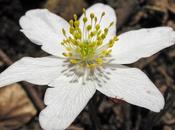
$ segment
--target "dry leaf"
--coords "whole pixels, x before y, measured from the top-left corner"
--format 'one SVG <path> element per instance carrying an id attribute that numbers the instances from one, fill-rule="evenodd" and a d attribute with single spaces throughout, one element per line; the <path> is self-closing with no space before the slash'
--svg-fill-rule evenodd
<path id="1" fill-rule="evenodd" d="M 170 113 L 168 112 L 164 115 L 162 120 L 167 124 L 174 124 L 175 122 L 175 117 Z"/>
<path id="2" fill-rule="evenodd" d="M 19 84 L 13 84 L 8 86 L 7 86 L 0 89 L 0 123 L 0 127 L 8 128 L 11 130 L 16 129 L 20 127 L 24 124 L 28 122 L 32 117 L 36 115 L 36 110 L 32 103 L 28 97 L 26 93 L 23 89 Z"/>
<path id="3" fill-rule="evenodd" d="M 165 126 L 164 125 L 163 130 L 172 130 L 174 129 L 169 126 Z"/>
<path id="4" fill-rule="evenodd" d="M 70 20 L 74 14 L 76 14 L 80 15 L 82 13 L 82 9 L 86 7 L 87 7 L 87 6 L 84 0 L 47 0 L 46 5 L 45 3 L 44 7 L 49 9 L 51 11 L 57 14 L 58 14 L 64 18 L 68 20 Z"/>
<path id="5" fill-rule="evenodd" d="M 168 0 L 168 9 L 173 13 L 175 13 L 175 0 Z"/>

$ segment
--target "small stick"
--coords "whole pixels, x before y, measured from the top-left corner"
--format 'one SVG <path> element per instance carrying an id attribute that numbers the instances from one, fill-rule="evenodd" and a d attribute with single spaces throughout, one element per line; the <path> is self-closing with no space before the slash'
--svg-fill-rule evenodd
<path id="1" fill-rule="evenodd" d="M 11 59 L 3 52 L 4 51 L 0 49 L 0 58 L 3 62 L 9 66 L 13 63 Z"/>
<path id="2" fill-rule="evenodd" d="M 33 102 L 36 108 L 41 111 L 41 110 L 45 108 L 45 106 L 43 102 L 38 95 L 34 87 L 34 85 L 30 85 L 32 84 L 26 82 L 22 82 L 23 86 L 23 87 L 26 91 Z M 3 52 L 4 51 L 0 49 L 0 58 L 3 62 L 9 66 L 14 62 Z"/>

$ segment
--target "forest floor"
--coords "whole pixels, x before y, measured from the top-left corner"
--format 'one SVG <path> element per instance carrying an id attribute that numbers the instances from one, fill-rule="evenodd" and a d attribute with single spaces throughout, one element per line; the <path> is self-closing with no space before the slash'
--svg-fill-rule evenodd
<path id="1" fill-rule="evenodd" d="M 110 5 L 115 9 L 118 18 L 117 25 L 117 34 L 131 30 L 143 28 L 147 28 L 161 26 L 169 26 L 175 29 L 175 0 L 88 0 L 13 0 L 0 0 L 0 70 L 2 71 L 15 61 L 25 56 L 40 57 L 48 55 L 40 49 L 40 47 L 32 43 L 20 32 L 19 19 L 28 9 L 42 8 L 46 8 L 68 20 L 70 20 L 75 13 L 81 16 L 82 8 L 87 8 L 95 3 L 100 2 Z M 80 114 L 68 129 L 69 130 L 175 130 L 175 77 L 175 52 L 175 47 L 170 47 L 148 58 L 142 59 L 135 63 L 130 65 L 142 69 L 156 85 L 163 94 L 164 94 L 166 102 L 165 108 L 159 113 L 153 113 L 148 110 L 128 104 L 124 102 L 118 102 L 106 97 L 98 92 L 93 99 Z M 38 120 L 38 113 L 44 108 L 43 99 L 44 93 L 47 87 L 47 86 L 38 87 L 24 82 L 19 84 L 14 84 L 0 89 L 0 130 L 41 130 Z M 94 118 L 94 110 L 96 118 Z"/>

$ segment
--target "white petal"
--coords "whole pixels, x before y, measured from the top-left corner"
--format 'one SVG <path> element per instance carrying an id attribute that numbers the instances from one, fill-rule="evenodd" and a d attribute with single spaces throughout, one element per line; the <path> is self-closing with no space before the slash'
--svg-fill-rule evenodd
<path id="1" fill-rule="evenodd" d="M 156 87 L 146 75 L 140 70 L 135 68 L 121 67 L 120 68 L 112 69 L 109 67 L 110 68 L 106 68 L 104 72 L 108 73 L 108 81 L 101 86 L 97 86 L 97 90 L 98 90 L 106 95 L 110 97 L 122 99 L 129 103 L 142 107 L 146 108 L 155 112 L 159 112 L 164 106 L 164 99 L 162 95 Z"/>
<path id="2" fill-rule="evenodd" d="M 26 81 L 30 82 L 34 84 L 43 85 L 45 85 L 49 83 L 54 79 L 56 79 L 60 74 L 63 69 L 63 61 L 57 58 L 53 57 L 34 58 L 29 57 L 25 57 L 16 62 L 5 70 L 5 71 L 0 74 L 0 87 L 17 82 L 22 81 Z"/>
<path id="3" fill-rule="evenodd" d="M 22 29 L 21 31 L 33 42 L 38 45 L 41 45 L 43 50 L 49 53 L 50 54 L 57 56 L 62 56 L 62 52 L 64 51 L 64 47 L 61 44 L 61 43 L 65 37 L 64 36 L 62 33 L 62 29 L 64 28 L 67 32 L 69 28 L 69 25 L 67 21 L 66 21 L 62 18 L 52 13 L 46 9 L 36 9 L 34 10 L 27 11 L 25 15 L 21 17 L 19 22 Z"/>
<path id="4" fill-rule="evenodd" d="M 116 17 L 115 10 L 111 7 L 109 5 L 101 4 L 103 3 L 98 3 L 96 4 L 95 4 L 87 9 L 86 12 L 86 13 L 88 20 L 86 24 L 87 25 L 91 24 L 90 14 L 93 13 L 94 13 L 98 20 L 97 19 L 97 23 L 99 23 L 101 16 L 102 13 L 105 12 L 105 16 L 102 19 L 100 23 L 101 29 L 103 29 L 109 26 L 111 22 L 114 22 L 114 25 L 110 28 L 107 36 L 105 40 L 104 39 L 104 43 L 108 42 L 110 40 L 108 39 L 114 38 L 112 37 L 116 35 L 116 23 L 117 19 Z M 80 18 L 80 27 L 82 30 L 84 25 L 83 20 L 83 14 Z"/>
<path id="5" fill-rule="evenodd" d="M 112 56 L 113 56 L 115 60 L 114 62 L 118 64 L 129 64 L 134 62 L 144 57 L 148 57 L 156 53 L 161 50 L 174 44 L 175 42 L 175 31 L 171 30 L 173 29 L 169 27 L 155 27 L 157 28 L 143 29 L 137 30 L 124 33 L 119 36 L 119 42 L 118 40 L 112 49 Z"/>
<path id="6" fill-rule="evenodd" d="M 73 121 L 78 115 L 86 105 L 91 97 L 93 96 L 96 90 L 95 85 L 91 83 L 87 83 L 84 85 L 81 84 L 83 83 L 70 83 L 69 80 L 65 80 L 65 76 L 64 78 L 60 78 L 51 83 L 51 86 L 55 88 L 48 88 L 45 95 L 45 99 L 44 100 L 46 105 L 49 105 L 40 113 L 39 120 L 41 125 L 43 129 L 48 130 L 61 130 L 67 128 Z"/>

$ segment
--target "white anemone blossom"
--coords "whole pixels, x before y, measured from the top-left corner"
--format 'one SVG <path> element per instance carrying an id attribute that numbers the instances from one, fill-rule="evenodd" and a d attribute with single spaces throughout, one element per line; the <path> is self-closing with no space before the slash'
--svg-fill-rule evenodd
<path id="1" fill-rule="evenodd" d="M 126 32 L 116 37 L 116 23 L 117 19 L 114 11 L 110 6 L 98 3 L 85 10 L 83 8 L 83 14 L 79 19 L 74 14 L 74 18 L 68 22 L 62 18 L 50 12 L 46 9 L 36 9 L 28 11 L 21 18 L 19 22 L 22 28 L 21 31 L 34 43 L 41 46 L 41 48 L 52 56 L 43 57 L 39 58 L 25 57 L 16 62 L 0 74 L 0 86 L 5 86 L 14 82 L 25 81 L 39 85 L 48 85 L 49 87 L 46 91 L 44 102 L 47 107 L 39 114 L 39 120 L 42 128 L 46 130 L 61 130 L 68 127 L 87 104 L 97 90 L 109 97 L 122 99 L 131 104 L 146 108 L 155 112 L 159 112 L 164 106 L 164 99 L 162 95 L 156 87 L 142 71 L 136 68 L 131 68 L 120 64 L 129 64 L 135 62 L 143 57 L 148 57 L 167 47 L 172 46 L 175 42 L 175 32 L 169 27 L 159 27 L 146 29 L 142 29 Z"/>

